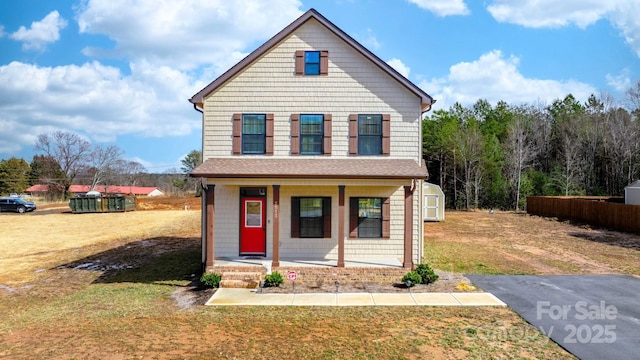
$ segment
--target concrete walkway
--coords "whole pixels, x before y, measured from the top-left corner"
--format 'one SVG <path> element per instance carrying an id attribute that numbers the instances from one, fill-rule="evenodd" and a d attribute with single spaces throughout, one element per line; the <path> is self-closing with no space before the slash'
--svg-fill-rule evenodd
<path id="1" fill-rule="evenodd" d="M 479 293 L 475 292 L 465 293 L 375 293 L 312 293 L 278 294 L 260 293 L 255 289 L 219 288 L 206 304 L 212 306 L 506 306 L 506 304 L 490 293 Z"/>

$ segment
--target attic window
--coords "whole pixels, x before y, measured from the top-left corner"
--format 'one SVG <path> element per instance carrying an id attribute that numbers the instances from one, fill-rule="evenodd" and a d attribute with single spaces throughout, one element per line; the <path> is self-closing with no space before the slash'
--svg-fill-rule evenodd
<path id="1" fill-rule="evenodd" d="M 320 51 L 308 51 L 298 50 L 295 54 L 295 71 L 296 75 L 328 75 L 328 51 L 324 50 Z"/>
<path id="2" fill-rule="evenodd" d="M 320 51 L 306 51 L 304 56 L 305 64 L 305 75 L 320 75 Z"/>

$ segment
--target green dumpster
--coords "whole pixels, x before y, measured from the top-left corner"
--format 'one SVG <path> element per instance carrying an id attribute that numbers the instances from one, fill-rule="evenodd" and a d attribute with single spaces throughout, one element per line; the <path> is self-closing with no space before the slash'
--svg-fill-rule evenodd
<path id="1" fill-rule="evenodd" d="M 129 196 L 102 196 L 98 197 L 83 197 L 71 198 L 69 201 L 69 205 L 73 213 L 94 213 L 119 212 L 134 211 L 136 206 L 135 197 Z"/>

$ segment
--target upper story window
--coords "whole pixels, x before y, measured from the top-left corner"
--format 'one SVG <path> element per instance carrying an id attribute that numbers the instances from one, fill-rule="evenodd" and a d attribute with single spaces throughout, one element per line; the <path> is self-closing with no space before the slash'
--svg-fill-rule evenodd
<path id="1" fill-rule="evenodd" d="M 266 150 L 266 114 L 243 114 L 242 119 L 242 154 L 264 154 Z"/>
<path id="2" fill-rule="evenodd" d="M 233 154 L 273 154 L 273 124 L 274 114 L 239 114 L 237 113 L 233 115 Z"/>
<path id="3" fill-rule="evenodd" d="M 308 51 L 298 50 L 295 54 L 295 75 L 328 75 L 328 51 L 324 50 L 317 51 L 317 50 Z"/>
<path id="4" fill-rule="evenodd" d="M 305 61 L 305 75 L 320 75 L 320 51 L 305 51 L 304 59 Z"/>
<path id="5" fill-rule="evenodd" d="M 390 114 L 351 114 L 349 117 L 349 155 L 390 155 Z"/>
<path id="6" fill-rule="evenodd" d="M 358 154 L 363 155 L 380 155 L 382 152 L 382 115 L 358 115 Z"/>
<path id="7" fill-rule="evenodd" d="M 305 155 L 314 155 L 323 154 L 323 134 L 324 122 L 323 115 L 300 115 L 300 154 Z"/>
<path id="8" fill-rule="evenodd" d="M 332 142 L 332 114 L 291 114 L 291 155 L 326 155 L 331 154 Z"/>

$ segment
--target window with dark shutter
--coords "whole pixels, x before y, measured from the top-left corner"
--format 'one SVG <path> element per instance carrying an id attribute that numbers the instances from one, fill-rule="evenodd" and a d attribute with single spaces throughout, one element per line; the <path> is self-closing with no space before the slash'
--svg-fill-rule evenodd
<path id="1" fill-rule="evenodd" d="M 291 238 L 331 238 L 331 197 L 292 197 L 291 230 Z"/>
<path id="2" fill-rule="evenodd" d="M 331 114 L 317 115 L 291 114 L 291 155 L 303 154 L 307 155 L 322 154 L 328 155 L 331 154 L 332 138 L 332 118 Z"/>
<path id="3" fill-rule="evenodd" d="M 320 51 L 305 51 L 304 58 L 304 75 L 320 75 Z"/>
<path id="4" fill-rule="evenodd" d="M 324 136 L 323 143 L 324 141 L 323 148 L 324 154 L 327 155 L 331 154 L 332 140 L 332 115 L 330 114 L 324 114 Z"/>
<path id="5" fill-rule="evenodd" d="M 299 154 L 300 147 L 299 136 L 299 127 L 300 129 L 299 120 L 299 114 L 292 114 L 290 120 L 291 118 L 291 130 L 290 128 L 291 136 L 291 141 L 290 145 L 291 149 L 290 151 L 293 156 Z"/>
<path id="6" fill-rule="evenodd" d="M 274 140 L 274 114 L 247 114 L 233 113 L 233 132 L 232 153 L 236 155 L 243 154 L 273 154 Z"/>
<path id="7" fill-rule="evenodd" d="M 382 155 L 389 155 L 390 153 L 390 114 L 383 114 L 382 117 L 382 152 L 381 150 Z"/>
<path id="8" fill-rule="evenodd" d="M 323 138 L 324 130 L 324 119 L 323 115 L 313 114 L 300 114 L 300 130 L 299 134 L 300 140 L 300 155 L 312 155 L 323 154 L 323 148 L 324 142 Z"/>
<path id="9" fill-rule="evenodd" d="M 324 50 L 325 51 L 320 51 L 320 65 L 319 74 L 322 75 L 328 75 L 328 51 Z"/>
<path id="10" fill-rule="evenodd" d="M 388 239 L 390 236 L 390 203 L 389 198 L 379 198 L 356 197 L 350 198 L 349 229 L 349 238 L 383 238 Z"/>
<path id="11" fill-rule="evenodd" d="M 295 53 L 295 75 L 328 75 L 329 62 L 328 61 L 328 50 L 316 51 L 309 51 L 297 50 Z"/>
<path id="12" fill-rule="evenodd" d="M 291 200 L 291 238 L 300 238 L 300 197 L 292 197 Z"/>
<path id="13" fill-rule="evenodd" d="M 241 136 L 242 148 L 242 154 L 266 154 L 266 133 L 267 129 L 266 122 L 266 114 L 242 114 L 242 132 Z"/>
<path id="14" fill-rule="evenodd" d="M 358 115 L 358 155 L 380 155 L 382 152 L 382 115 Z"/>
<path id="15" fill-rule="evenodd" d="M 295 52 L 295 74 L 298 75 L 304 75 L 304 51 L 300 50 L 299 50 Z"/>
<path id="16" fill-rule="evenodd" d="M 232 151 L 234 155 L 242 154 L 242 114 L 236 112 L 233 116 L 233 138 Z"/>
<path id="17" fill-rule="evenodd" d="M 358 155 L 358 114 L 350 114 L 349 117 L 349 155 Z"/>
<path id="18" fill-rule="evenodd" d="M 349 155 L 390 155 L 390 114 L 349 114 Z"/>
<path id="19" fill-rule="evenodd" d="M 274 149 L 274 114 L 266 114 L 266 118 L 265 141 L 265 153 L 268 155 L 273 155 Z"/>

